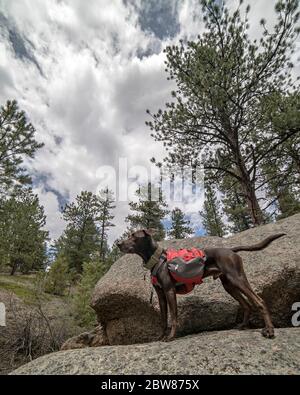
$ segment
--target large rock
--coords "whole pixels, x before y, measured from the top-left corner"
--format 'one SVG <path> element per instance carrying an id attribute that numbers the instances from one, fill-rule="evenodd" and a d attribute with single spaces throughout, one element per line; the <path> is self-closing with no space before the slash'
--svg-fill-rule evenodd
<path id="1" fill-rule="evenodd" d="M 192 238 L 185 240 L 173 240 L 162 243 L 164 247 L 183 248 L 195 247 L 202 248 L 219 246 L 230 247 L 243 244 L 249 245 L 256 243 L 272 234 L 284 232 L 288 235 L 275 241 L 263 251 L 255 252 L 241 252 L 244 262 L 245 271 L 252 286 L 256 292 L 263 297 L 269 307 L 275 327 L 286 327 L 291 326 L 291 309 L 293 302 L 300 300 L 300 213 L 281 221 L 245 231 L 227 238 L 209 237 Z M 103 278 L 97 283 L 92 299 L 92 306 L 96 311 L 99 322 L 105 329 L 109 344 L 126 344 L 137 343 L 155 340 L 159 334 L 160 328 L 160 321 L 157 297 L 154 293 L 152 304 L 150 300 L 152 287 L 150 283 L 149 273 L 143 269 L 141 259 L 135 255 L 125 255 L 117 261 Z M 179 335 L 197 333 L 202 331 L 228 329 L 234 327 L 240 318 L 241 313 L 238 303 L 227 294 L 219 281 L 208 278 L 189 295 L 178 297 Z M 264 325 L 257 313 L 252 316 L 252 326 L 257 327 Z"/>
<path id="2" fill-rule="evenodd" d="M 299 374 L 300 368 L 300 328 L 285 328 L 276 330 L 277 337 L 271 340 L 262 337 L 259 330 L 239 331 L 233 330 L 198 334 L 177 339 L 170 343 L 163 343 L 159 342 L 146 344 L 122 346 L 108 346 L 75 350 L 62 351 L 41 357 L 28 364 L 21 367 L 12 373 L 28 375 L 35 374 L 41 375 L 62 374 L 91 374 L 95 375 L 112 374 L 258 374 Z"/>

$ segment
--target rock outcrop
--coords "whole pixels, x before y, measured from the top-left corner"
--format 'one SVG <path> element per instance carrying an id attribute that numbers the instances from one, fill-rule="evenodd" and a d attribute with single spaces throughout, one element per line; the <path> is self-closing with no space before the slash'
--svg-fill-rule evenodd
<path id="1" fill-rule="evenodd" d="M 162 243 L 164 247 L 183 248 L 195 247 L 202 248 L 217 246 L 232 247 L 238 245 L 248 245 L 257 243 L 269 235 L 283 232 L 287 235 L 275 241 L 263 251 L 253 252 L 241 252 L 247 277 L 255 291 L 264 298 L 270 310 L 275 327 L 286 327 L 291 326 L 291 307 L 293 303 L 300 300 L 300 213 L 286 219 L 245 231 L 227 238 L 205 237 L 167 241 Z M 157 299 L 155 294 L 151 304 L 150 300 L 152 287 L 150 283 L 149 273 L 142 268 L 141 259 L 135 255 L 125 255 L 117 261 L 103 278 L 97 283 L 92 299 L 92 306 L 95 310 L 100 324 L 104 327 L 109 345 L 140 343 L 153 341 L 158 337 L 160 328 L 160 319 Z M 179 335 L 185 335 L 204 331 L 221 330 L 234 328 L 240 317 L 241 313 L 238 303 L 225 292 L 219 280 L 214 281 L 210 278 L 204 280 L 203 284 L 196 287 L 191 294 L 178 297 Z M 253 314 L 251 323 L 255 328 L 263 325 L 259 314 Z"/>
<path id="2" fill-rule="evenodd" d="M 12 373 L 28 375 L 35 374 L 91 374 L 95 375 L 112 374 L 299 374 L 300 368 L 300 329 L 296 328 L 276 329 L 276 338 L 271 340 L 262 337 L 259 330 L 240 331 L 234 330 L 204 333 L 179 338 L 169 343 L 158 342 L 145 344 L 121 346 L 107 346 L 95 348 L 87 348 L 76 350 L 62 351 L 43 356 L 26 365 L 21 367 Z"/>
<path id="3" fill-rule="evenodd" d="M 105 332 L 101 326 L 102 325 L 98 325 L 94 330 L 85 332 L 82 333 L 69 339 L 61 345 L 61 350 L 65 350 L 85 348 L 86 347 L 96 347 L 103 346 L 109 344 Z"/>

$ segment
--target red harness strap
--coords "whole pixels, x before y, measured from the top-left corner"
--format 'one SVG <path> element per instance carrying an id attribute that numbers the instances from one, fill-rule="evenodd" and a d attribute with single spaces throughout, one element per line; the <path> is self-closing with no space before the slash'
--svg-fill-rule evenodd
<path id="1" fill-rule="evenodd" d="M 196 248 L 193 248 L 189 249 L 184 249 L 176 250 L 170 249 L 166 251 L 167 253 L 167 261 L 171 260 L 177 257 L 179 257 L 186 261 L 189 261 L 197 257 L 199 257 L 204 258 L 205 256 L 204 251 Z"/>

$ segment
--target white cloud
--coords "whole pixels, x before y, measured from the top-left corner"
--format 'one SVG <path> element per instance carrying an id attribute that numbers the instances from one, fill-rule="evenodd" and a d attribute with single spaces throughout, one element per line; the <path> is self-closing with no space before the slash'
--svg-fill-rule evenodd
<path id="1" fill-rule="evenodd" d="M 39 196 L 40 203 L 44 206 L 45 210 L 45 214 L 47 217 L 47 223 L 46 228 L 49 232 L 52 238 L 54 239 L 58 238 L 61 234 L 65 227 L 65 223 L 62 218 L 62 215 L 59 210 L 60 208 L 57 199 L 56 195 L 52 192 L 47 192 L 42 188 L 36 188 L 32 191 Z"/>
<path id="2" fill-rule="evenodd" d="M 184 36 L 190 38 L 194 38 L 204 30 L 204 26 L 203 22 L 201 18 L 201 6 L 199 0 L 183 0 L 179 12 L 179 20 L 181 28 L 180 31 L 181 36 Z"/>
<path id="3" fill-rule="evenodd" d="M 80 1 L 36 1 L 33 8 L 31 2 L 23 0 L 17 3 L 1 0 L 1 10 L 17 31 L 34 46 L 34 55 L 43 72 L 42 76 L 35 64 L 19 59 L 8 44 L 1 46 L 1 83 L 5 88 L 1 93 L 1 102 L 9 98 L 16 98 L 37 129 L 37 138 L 45 143 L 44 148 L 39 151 L 31 165 L 32 172 L 47 175 L 47 186 L 73 198 L 83 189 L 96 190 L 97 182 L 96 171 L 99 166 L 112 165 L 116 167 L 119 157 L 127 157 L 130 165 L 137 164 L 142 157 L 144 165 L 157 149 L 144 124 L 146 108 L 151 104 L 155 110 L 158 103 L 163 104 L 169 91 L 163 71 L 163 54 L 138 59 L 136 55 L 138 51 L 145 51 L 153 38 L 141 31 L 137 23 L 137 16 L 131 7 L 125 7 L 122 1 L 112 2 L 90 1 L 88 7 Z M 48 214 L 48 225 L 52 237 L 57 237 L 61 228 L 61 224 L 55 195 L 40 188 L 38 192 Z M 144 152 L 142 156 L 138 141 L 144 145 Z M 123 225 L 123 218 L 116 217 L 116 221 Z M 57 145 L 58 136 L 62 141 Z"/>

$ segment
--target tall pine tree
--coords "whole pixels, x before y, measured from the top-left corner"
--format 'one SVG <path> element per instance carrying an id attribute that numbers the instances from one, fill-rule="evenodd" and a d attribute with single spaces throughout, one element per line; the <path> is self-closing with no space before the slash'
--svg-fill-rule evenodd
<path id="1" fill-rule="evenodd" d="M 226 228 L 223 222 L 219 203 L 216 194 L 214 187 L 209 183 L 207 183 L 205 193 L 204 209 L 200 213 L 203 220 L 203 226 L 209 236 L 216 236 L 223 237 L 226 232 Z"/>
<path id="2" fill-rule="evenodd" d="M 109 228 L 114 226 L 111 221 L 114 217 L 111 212 L 114 209 L 112 192 L 106 188 L 97 195 L 93 194 L 92 192 L 84 191 L 76 197 L 75 202 L 66 205 L 64 209 L 63 216 L 64 220 L 68 222 L 66 229 L 56 243 L 55 247 L 56 251 L 56 255 L 62 254 L 67 261 L 70 269 L 75 269 L 78 274 L 82 272 L 83 264 L 89 262 L 96 257 L 100 259 L 104 262 L 109 251 L 107 243 L 108 233 Z"/>
<path id="3" fill-rule="evenodd" d="M 158 240 L 162 240 L 165 236 L 165 230 L 162 221 L 165 217 L 168 212 L 166 208 L 167 206 L 161 195 L 158 200 L 152 198 L 157 194 L 150 182 L 146 187 L 142 187 L 137 190 L 136 194 L 138 198 L 138 202 L 130 202 L 129 205 L 131 212 L 126 218 L 125 221 L 128 222 L 130 230 L 135 230 L 141 228 L 145 228 L 147 229 L 152 228 L 156 230 L 154 238 Z"/>
<path id="4" fill-rule="evenodd" d="M 38 270 L 42 268 L 46 265 L 47 258 L 46 253 L 46 242 L 48 238 L 48 233 L 44 228 L 46 220 L 43 207 L 39 203 L 38 197 L 32 193 L 31 189 L 19 189 L 14 192 L 14 194 L 3 202 L 0 208 L 0 260 L 9 267 L 13 276 L 18 269 L 23 273 L 33 270 Z"/>
<path id="5" fill-rule="evenodd" d="M 281 95 L 278 91 L 266 97 L 262 104 L 263 113 L 266 119 L 272 126 L 275 132 L 280 135 L 285 133 L 288 130 L 299 130 L 292 138 L 287 140 L 277 148 L 276 152 L 271 161 L 268 155 L 264 158 L 262 165 L 263 171 L 261 175 L 260 185 L 264 187 L 267 192 L 268 202 L 268 209 L 272 217 L 273 213 L 277 219 L 286 217 L 294 214 L 300 211 L 300 114 L 300 97 L 299 93 L 290 95 Z"/>
<path id="6" fill-rule="evenodd" d="M 104 260 L 106 256 L 109 251 L 107 244 L 108 231 L 111 227 L 116 226 L 111 222 L 115 216 L 111 213 L 115 209 L 114 198 L 113 193 L 107 188 L 100 192 L 99 207 L 99 211 L 100 217 L 99 216 L 100 238 L 100 257 Z"/>
<path id="7" fill-rule="evenodd" d="M 168 232 L 168 236 L 171 238 L 177 239 L 181 239 L 185 238 L 194 233 L 192 228 L 190 226 L 190 221 L 186 219 L 185 218 L 184 214 L 181 209 L 177 208 L 174 208 L 171 213 L 171 227 L 169 231 Z"/>
<path id="8" fill-rule="evenodd" d="M 33 158 L 36 151 L 44 145 L 35 141 L 35 129 L 32 124 L 28 120 L 24 111 L 20 111 L 16 101 L 7 101 L 6 105 L 2 106 L 0 112 L 0 195 L 7 191 L 10 187 L 14 186 L 16 182 L 22 184 L 26 184 L 30 183 L 30 178 L 22 166 L 24 158 L 25 157 Z"/>
<path id="9" fill-rule="evenodd" d="M 66 205 L 63 212 L 63 219 L 68 222 L 66 229 L 62 235 L 58 240 L 56 244 L 57 252 L 58 255 L 62 254 L 68 263 L 69 269 L 75 269 L 79 274 L 82 270 L 83 263 L 90 262 L 93 253 L 100 250 L 100 238 L 96 223 L 100 218 L 99 202 L 98 197 L 90 192 L 84 191 L 76 197 L 75 202 Z"/>
<path id="10" fill-rule="evenodd" d="M 230 11 L 225 1 L 209 0 L 200 0 L 206 29 L 195 41 L 182 41 L 177 45 L 171 45 L 166 48 L 166 68 L 169 78 L 176 82 L 176 90 L 172 92 L 173 98 L 164 111 L 160 110 L 152 116 L 152 121 L 148 123 L 155 139 L 164 143 L 173 159 L 179 164 L 187 157 L 192 158 L 202 150 L 204 154 L 206 168 L 213 171 L 217 179 L 221 180 L 226 175 L 239 183 L 252 224 L 256 226 L 265 222 L 265 217 L 260 203 L 264 188 L 258 188 L 260 181 L 258 177 L 262 171 L 262 163 L 267 156 L 270 161 L 276 154 L 278 147 L 291 140 L 299 131 L 299 123 L 280 129 L 266 118 L 261 102 L 273 92 L 280 92 L 283 98 L 292 95 L 299 90 L 299 82 L 295 87 L 290 72 L 292 67 L 291 56 L 299 30 L 298 0 L 279 0 L 274 3 L 277 20 L 271 31 L 265 19 L 261 19 L 261 33 L 258 40 L 250 37 L 249 5 L 246 9 L 245 15 L 241 15 L 242 0 L 236 10 Z M 281 119 L 288 119 L 287 115 L 292 113 L 297 114 L 296 104 L 289 102 L 293 109 L 284 107 Z"/>

